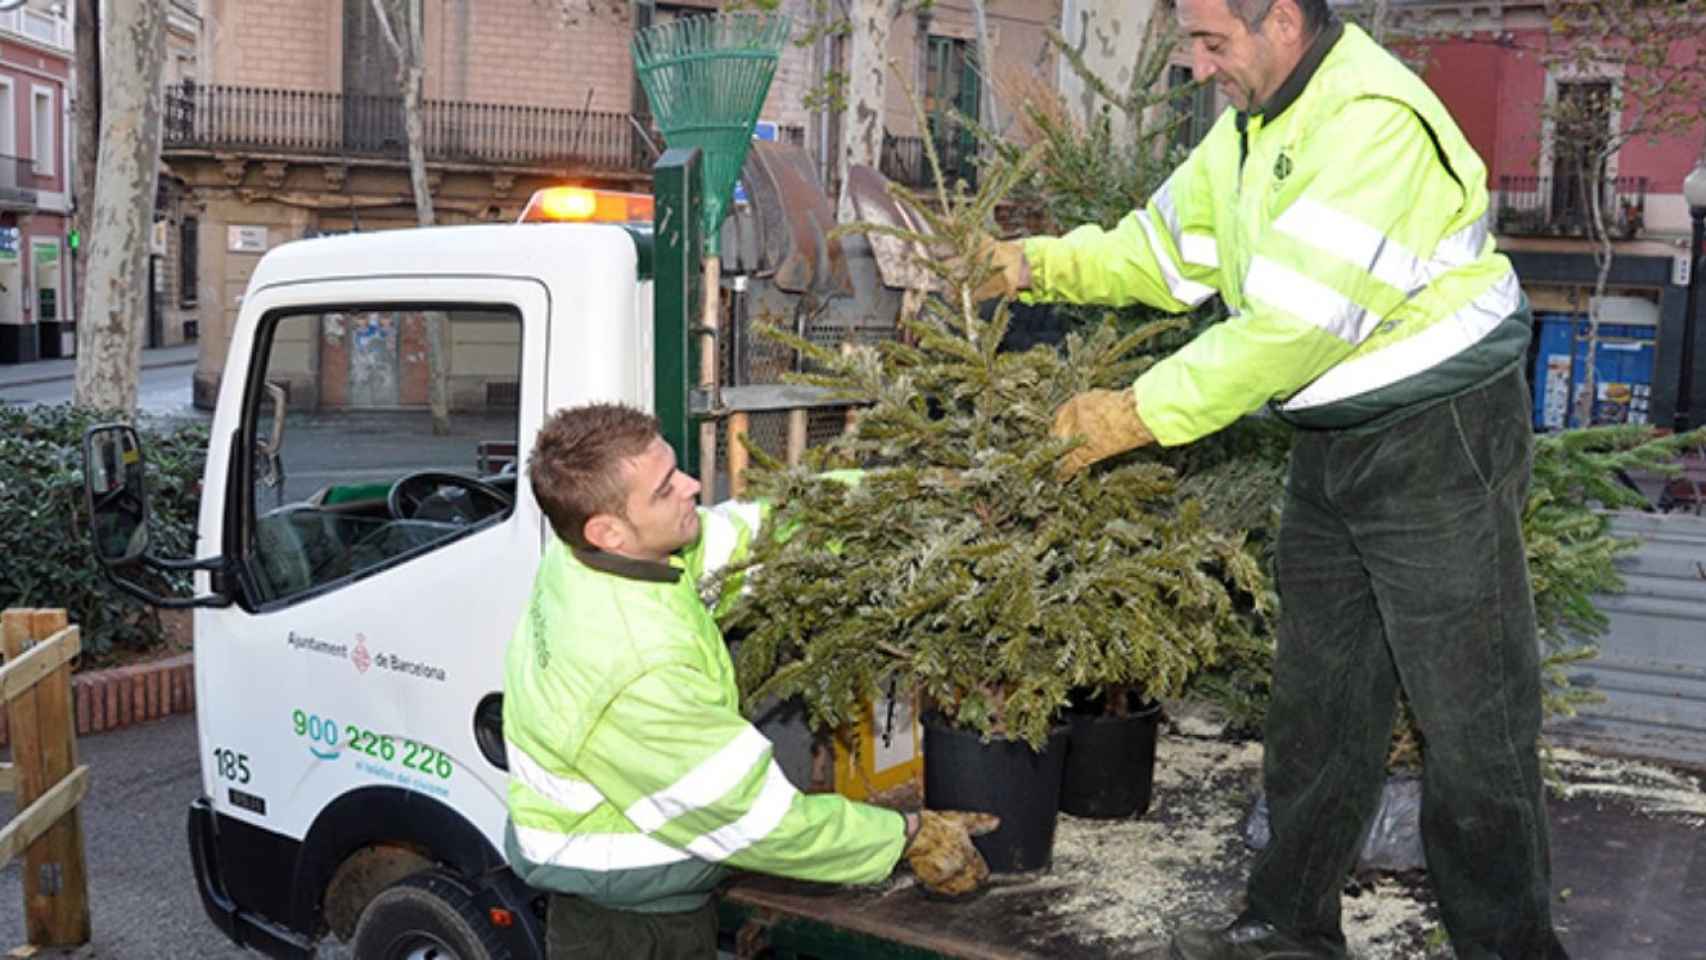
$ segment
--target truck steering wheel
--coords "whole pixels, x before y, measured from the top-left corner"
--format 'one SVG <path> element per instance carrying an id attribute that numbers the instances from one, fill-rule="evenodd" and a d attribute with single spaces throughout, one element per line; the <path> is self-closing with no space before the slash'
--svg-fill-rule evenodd
<path id="1" fill-rule="evenodd" d="M 473 478 L 445 471 L 421 471 L 401 477 L 391 487 L 387 496 L 387 508 L 391 517 L 398 520 L 430 520 L 461 525 L 475 523 L 508 510 L 513 504 L 512 498 L 496 487 Z"/>

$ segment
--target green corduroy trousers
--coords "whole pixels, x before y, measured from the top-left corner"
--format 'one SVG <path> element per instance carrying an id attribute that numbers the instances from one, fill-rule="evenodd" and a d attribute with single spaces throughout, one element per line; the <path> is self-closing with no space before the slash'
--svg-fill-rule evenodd
<path id="1" fill-rule="evenodd" d="M 1248 913 L 1320 949 L 1323 956 L 1344 956 L 1339 895 L 1378 805 L 1399 688 L 1406 692 L 1426 742 L 1422 831 L 1428 869 L 1455 952 L 1465 960 L 1551 960 L 1565 956 L 1551 926 L 1548 830 L 1536 747 L 1541 720 L 1537 635 L 1522 532 L 1532 461 L 1529 396 L 1520 367 L 1471 390 L 1375 428 L 1300 432 L 1292 452 L 1276 559 L 1282 608 L 1265 744 L 1264 777 L 1272 834 L 1247 883 Z"/>

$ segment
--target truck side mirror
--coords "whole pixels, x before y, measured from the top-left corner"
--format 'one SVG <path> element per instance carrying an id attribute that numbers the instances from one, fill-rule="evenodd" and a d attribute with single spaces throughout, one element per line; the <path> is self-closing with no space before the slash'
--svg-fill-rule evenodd
<path id="1" fill-rule="evenodd" d="M 138 435 L 130 425 L 107 424 L 90 428 L 84 436 L 84 484 L 96 557 L 106 566 L 125 565 L 141 559 L 148 550 L 148 507 L 144 460 Z"/>

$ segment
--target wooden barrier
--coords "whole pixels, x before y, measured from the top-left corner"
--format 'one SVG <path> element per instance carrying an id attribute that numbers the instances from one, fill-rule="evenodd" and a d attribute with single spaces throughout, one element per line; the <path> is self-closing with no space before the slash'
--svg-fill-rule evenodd
<path id="1" fill-rule="evenodd" d="M 750 462 L 748 450 L 741 439 L 749 433 L 752 413 L 787 413 L 787 427 L 783 460 L 790 465 L 801 462 L 808 443 L 808 416 L 813 409 L 850 407 L 847 400 L 821 388 L 809 386 L 780 384 L 764 384 L 723 388 L 720 392 L 721 404 L 715 412 L 716 418 L 723 420 L 724 447 L 728 452 L 729 497 L 740 498 L 747 488 L 745 474 Z"/>
<path id="2" fill-rule="evenodd" d="M 0 701 L 7 709 L 11 735 L 12 763 L 0 765 L 0 790 L 14 791 L 19 811 L 10 822 L 0 825 L 0 868 L 22 852 L 27 941 L 30 946 L 69 947 L 87 943 L 91 935 L 82 829 L 78 807 L 88 790 L 88 768 L 77 764 L 69 663 L 81 651 L 79 628 L 69 625 L 65 610 L 8 609 L 0 617 L 0 652 L 5 658 L 0 670 Z"/>

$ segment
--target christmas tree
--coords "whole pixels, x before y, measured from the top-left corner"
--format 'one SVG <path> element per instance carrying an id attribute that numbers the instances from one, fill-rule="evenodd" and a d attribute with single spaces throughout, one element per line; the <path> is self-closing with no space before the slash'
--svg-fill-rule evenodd
<path id="1" fill-rule="evenodd" d="M 1172 696 L 1230 640 L 1256 629 L 1269 595 L 1260 568 L 1238 533 L 1215 521 L 1155 451 L 1137 451 L 1062 482 L 1055 461 L 1076 442 L 1048 435 L 1056 408 L 1072 394 L 1094 387 L 1125 387 L 1153 358 L 1142 347 L 1180 321 L 1154 321 L 1123 335 L 1111 322 L 1069 336 L 1063 348 L 1001 353 L 1008 318 L 1005 302 L 985 320 L 969 294 L 992 268 L 979 255 L 996 200 L 1027 174 L 1034 155 L 990 169 L 976 195 L 938 194 L 933 205 L 897 187 L 895 197 L 931 230 L 901 237 L 930 247 L 939 287 L 895 341 L 837 352 L 785 334 L 775 334 L 810 358 L 813 372 L 799 379 L 833 391 L 860 409 L 849 431 L 790 468 L 756 454 L 749 488 L 774 506 L 766 535 L 759 537 L 749 565 L 760 569 L 724 614 L 724 629 L 741 639 L 736 661 L 746 703 L 799 696 L 815 725 L 842 728 L 878 693 L 918 690 L 947 720 L 969 730 L 1041 744 L 1074 690 L 1138 687 L 1151 696 Z M 854 480 L 831 473 L 837 466 L 862 468 Z"/>

